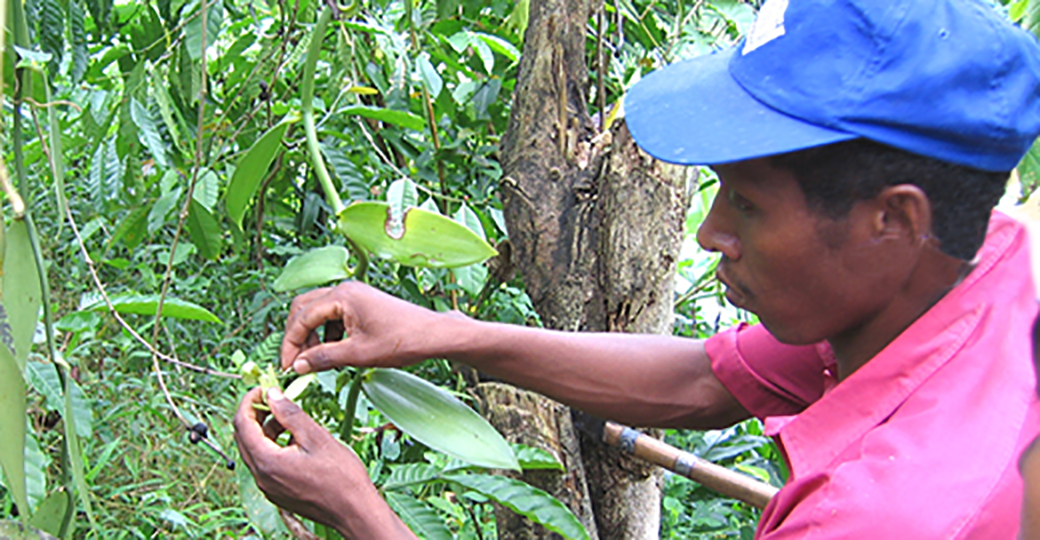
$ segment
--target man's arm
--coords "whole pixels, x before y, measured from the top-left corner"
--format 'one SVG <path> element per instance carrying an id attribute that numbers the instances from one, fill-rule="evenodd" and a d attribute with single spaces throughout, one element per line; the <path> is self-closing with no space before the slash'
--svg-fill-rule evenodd
<path id="1" fill-rule="evenodd" d="M 669 336 L 606 333 L 571 333 L 476 321 L 456 314 L 437 313 L 392 297 L 355 281 L 337 287 L 312 291 L 293 301 L 282 349 L 282 364 L 302 372 L 348 366 L 402 367 L 428 358 L 441 357 L 462 362 L 492 376 L 545 395 L 566 404 L 600 416 L 635 425 L 706 429 L 726 426 L 751 416 L 714 375 L 702 342 Z M 320 344 L 316 330 L 330 321 L 342 321 L 345 339 Z"/>

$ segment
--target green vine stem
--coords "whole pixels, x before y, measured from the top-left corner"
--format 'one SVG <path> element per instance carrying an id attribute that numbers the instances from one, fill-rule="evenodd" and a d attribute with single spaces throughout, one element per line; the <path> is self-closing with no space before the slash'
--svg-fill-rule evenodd
<path id="1" fill-rule="evenodd" d="M 313 167 L 324 192 L 327 202 L 332 209 L 334 215 L 339 216 L 344 206 L 327 170 L 321 152 L 315 127 L 313 107 L 315 71 L 329 21 L 332 19 L 332 10 L 327 5 L 322 11 L 313 29 L 305 64 L 301 92 L 301 114 L 306 136 L 307 144 Z"/>
<path id="2" fill-rule="evenodd" d="M 359 368 L 356 372 L 351 382 L 347 397 L 344 420 L 341 424 L 340 438 L 349 445 L 352 441 L 353 432 L 356 419 L 356 411 L 357 403 L 361 388 L 361 384 L 369 370 L 367 369 Z"/>

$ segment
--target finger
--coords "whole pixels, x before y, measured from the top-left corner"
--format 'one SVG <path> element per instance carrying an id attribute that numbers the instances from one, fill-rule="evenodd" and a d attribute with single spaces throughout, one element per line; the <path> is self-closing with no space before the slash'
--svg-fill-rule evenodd
<path id="1" fill-rule="evenodd" d="M 234 436 L 240 454 L 243 460 L 251 470 L 255 471 L 255 462 L 254 453 L 265 451 L 265 445 L 274 444 L 264 436 L 256 409 L 252 405 L 261 401 L 261 388 L 257 387 L 249 391 L 242 400 L 233 420 Z"/>
<path id="2" fill-rule="evenodd" d="M 290 306 L 289 316 L 290 318 L 298 311 L 315 300 L 330 293 L 333 289 L 330 287 L 323 287 L 306 292 L 295 297 L 291 303 Z"/>
<path id="3" fill-rule="evenodd" d="M 289 432 L 295 441 L 305 448 L 311 447 L 313 443 L 322 431 L 321 427 L 296 404 L 285 397 L 281 390 L 273 388 L 267 391 L 267 401 L 275 420 Z"/>
<path id="4" fill-rule="evenodd" d="M 377 367 L 377 362 L 370 355 L 359 354 L 357 338 L 348 338 L 341 341 L 320 344 L 305 350 L 299 354 L 293 364 L 293 368 L 299 373 L 316 372 L 345 366 L 364 367 Z"/>
<path id="5" fill-rule="evenodd" d="M 310 350 L 321 345 L 317 345 L 307 348 L 308 341 L 318 327 L 331 320 L 343 320 L 343 307 L 341 303 L 327 296 L 313 302 L 299 311 L 287 321 L 286 329 L 281 349 L 281 364 L 284 369 L 290 367 L 303 350 Z M 301 371 L 297 370 L 298 373 L 306 373 Z"/>

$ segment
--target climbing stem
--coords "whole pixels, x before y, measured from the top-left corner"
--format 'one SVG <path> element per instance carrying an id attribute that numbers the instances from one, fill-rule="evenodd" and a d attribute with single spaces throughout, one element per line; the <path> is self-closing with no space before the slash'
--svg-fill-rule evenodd
<path id="1" fill-rule="evenodd" d="M 322 11 L 313 29 L 305 64 L 301 92 L 301 113 L 306 135 L 307 145 L 314 170 L 325 194 L 326 200 L 332 210 L 334 215 L 338 216 L 344 207 L 327 169 L 321 153 L 316 131 L 313 108 L 315 70 L 328 24 L 332 17 L 332 10 L 327 5 Z"/>

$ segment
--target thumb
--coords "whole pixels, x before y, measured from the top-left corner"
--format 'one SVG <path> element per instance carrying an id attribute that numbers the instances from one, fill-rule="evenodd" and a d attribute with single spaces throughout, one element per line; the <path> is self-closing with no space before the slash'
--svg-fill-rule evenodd
<path id="1" fill-rule="evenodd" d="M 292 435 L 293 439 L 305 446 L 313 440 L 315 431 L 322 428 L 295 403 L 287 398 L 281 390 L 276 388 L 272 388 L 267 391 L 266 397 L 267 403 L 275 420 L 287 431 Z"/>

